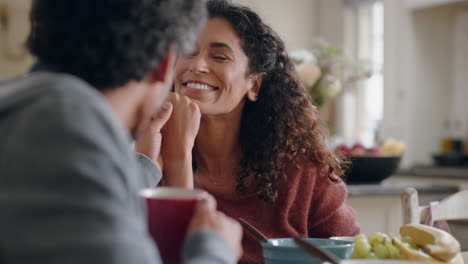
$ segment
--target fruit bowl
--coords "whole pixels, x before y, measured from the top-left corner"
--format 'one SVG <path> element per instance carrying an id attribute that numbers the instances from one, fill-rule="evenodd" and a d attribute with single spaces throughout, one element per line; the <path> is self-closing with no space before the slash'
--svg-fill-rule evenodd
<path id="1" fill-rule="evenodd" d="M 348 171 L 344 177 L 346 183 L 351 184 L 364 184 L 379 183 L 394 173 L 397 169 L 401 160 L 401 156 L 388 155 L 390 156 L 350 156 L 349 158 L 351 162 Z"/>

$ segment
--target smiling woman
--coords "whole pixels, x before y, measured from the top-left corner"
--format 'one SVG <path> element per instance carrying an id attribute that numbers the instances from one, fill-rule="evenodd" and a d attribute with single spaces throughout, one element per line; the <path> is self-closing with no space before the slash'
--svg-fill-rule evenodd
<path id="1" fill-rule="evenodd" d="M 181 145 L 188 146 L 180 159 L 164 156 L 164 167 L 180 169 L 164 171 L 165 178 L 192 177 L 192 173 L 181 172 L 180 168 L 186 167 L 183 162 L 193 162 L 193 181 L 195 186 L 209 191 L 217 200 L 219 209 L 232 217 L 245 219 L 270 238 L 297 236 L 322 237 L 356 235 L 359 231 L 353 211 L 343 203 L 347 194 L 346 187 L 340 178 L 343 170 L 341 160 L 326 148 L 325 143 L 326 136 L 317 116 L 317 110 L 311 103 L 305 90 L 298 81 L 293 64 L 285 50 L 283 42 L 269 26 L 263 23 L 260 17 L 248 8 L 223 0 L 212 0 L 207 3 L 210 18 L 198 38 L 196 48 L 193 53 L 178 58 L 175 69 L 175 92 L 184 100 L 189 100 L 197 104 L 201 112 L 200 126 L 191 126 L 196 135 L 195 142 L 191 145 L 181 132 L 190 120 L 178 121 L 174 115 L 169 122 L 181 127 L 172 126 L 163 136 L 169 137 L 162 149 L 172 149 Z M 244 252 L 241 263 L 262 263 L 261 246 L 253 237 L 245 233 L 243 242 Z M 174 134 L 182 135 L 174 141 Z"/>
<path id="2" fill-rule="evenodd" d="M 202 113 L 206 115 L 213 115 L 230 113 L 240 116 L 245 102 L 244 98 L 247 95 L 251 101 L 256 101 L 256 96 L 259 91 L 264 73 L 250 74 L 247 72 L 248 68 L 248 56 L 243 52 L 238 34 L 230 22 L 222 18 L 212 18 L 208 22 L 204 29 L 200 35 L 195 52 L 191 55 L 180 58 L 176 65 L 176 75 L 175 84 L 176 92 L 189 97 L 200 106 Z"/>

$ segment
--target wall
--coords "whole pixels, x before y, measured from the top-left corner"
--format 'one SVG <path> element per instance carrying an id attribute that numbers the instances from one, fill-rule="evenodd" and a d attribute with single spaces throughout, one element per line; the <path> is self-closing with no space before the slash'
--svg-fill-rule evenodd
<path id="1" fill-rule="evenodd" d="M 241 3 L 249 6 L 259 13 L 262 18 L 271 26 L 275 29 L 285 42 L 288 51 L 299 49 L 308 49 L 312 47 L 313 41 L 318 31 L 318 5 L 320 0 L 290 0 L 286 9 L 284 0 L 235 0 L 235 2 Z M 4 5 L 8 5 L 9 23 L 7 31 L 0 31 L 0 80 L 19 74 L 27 70 L 34 61 L 32 57 L 24 53 L 23 44 L 29 30 L 28 12 L 31 0 L 0 0 L 0 6 Z M 21 56 L 12 56 L 5 54 L 8 49 L 8 53 L 21 54 Z"/>
<path id="2" fill-rule="evenodd" d="M 467 46 L 468 40 L 468 5 L 466 5 L 461 8 L 457 9 L 455 19 L 453 47 L 453 96 L 451 118 L 452 116 L 452 127 L 458 126 L 458 131 L 452 131 L 452 135 L 456 137 L 464 137 L 466 145 L 465 149 L 468 153 L 468 107 L 466 107 L 466 102 L 468 98 L 468 50 Z"/>
<path id="3" fill-rule="evenodd" d="M 345 5 L 343 4 L 343 0 L 317 0 L 317 7 L 318 12 L 317 17 L 318 18 L 317 25 L 317 37 L 321 37 L 333 44 L 339 47 L 344 47 L 345 35 L 345 27 L 344 29 L 345 21 Z"/>
<path id="4" fill-rule="evenodd" d="M 414 12 L 413 14 L 415 45 L 414 61 L 415 73 L 412 80 L 411 85 L 413 89 L 411 98 L 413 107 L 412 120 L 413 129 L 412 134 L 413 154 L 414 162 L 431 162 L 430 154 L 440 152 L 440 142 L 446 135 L 445 127 L 450 119 L 450 105 L 452 104 L 453 92 L 453 38 L 454 19 L 455 15 L 452 7 L 440 7 Z"/>
<path id="5" fill-rule="evenodd" d="M 0 7 L 4 7 L 6 11 L 3 21 L 7 23 L 0 23 L 0 80 L 22 73 L 32 64 L 33 58 L 28 54 L 24 48 L 24 42 L 29 31 L 29 21 L 28 16 L 31 0 L 0 0 Z"/>
<path id="6" fill-rule="evenodd" d="M 235 0 L 234 2 L 249 6 L 261 16 L 267 24 L 271 26 L 279 35 L 285 43 L 287 50 L 291 51 L 299 49 L 308 49 L 312 47 L 314 39 L 318 32 L 318 5 L 320 0 L 290 0 L 286 4 L 284 0 Z"/>

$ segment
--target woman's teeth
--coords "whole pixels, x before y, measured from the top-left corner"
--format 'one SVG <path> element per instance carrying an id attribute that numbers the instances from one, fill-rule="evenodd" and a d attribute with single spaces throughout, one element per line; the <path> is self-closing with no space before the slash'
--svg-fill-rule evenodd
<path id="1" fill-rule="evenodd" d="M 206 90 L 213 90 L 215 89 L 209 86 L 204 84 L 188 82 L 186 86 L 189 88 L 195 89 Z"/>

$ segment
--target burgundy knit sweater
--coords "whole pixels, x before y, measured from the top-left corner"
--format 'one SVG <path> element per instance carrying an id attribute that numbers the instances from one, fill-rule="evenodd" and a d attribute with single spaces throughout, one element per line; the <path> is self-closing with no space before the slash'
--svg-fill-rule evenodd
<path id="1" fill-rule="evenodd" d="M 319 173 L 319 169 L 311 161 L 302 165 L 299 169 L 295 168 L 287 169 L 287 179 L 280 184 L 277 201 L 273 204 L 260 200 L 255 194 L 237 195 L 229 197 L 223 194 L 208 191 L 216 198 L 219 210 L 236 219 L 243 218 L 257 228 L 269 238 L 278 238 L 291 237 L 300 234 L 307 237 L 318 238 L 327 238 L 331 236 L 349 236 L 358 234 L 360 230 L 355 218 L 354 210 L 344 204 L 347 194 L 346 186 L 342 183 L 334 183 L 325 175 Z M 245 231 L 242 240 L 244 253 L 239 263 L 262 263 L 261 245 L 253 236 Z"/>

